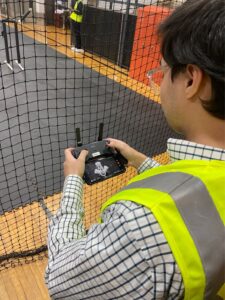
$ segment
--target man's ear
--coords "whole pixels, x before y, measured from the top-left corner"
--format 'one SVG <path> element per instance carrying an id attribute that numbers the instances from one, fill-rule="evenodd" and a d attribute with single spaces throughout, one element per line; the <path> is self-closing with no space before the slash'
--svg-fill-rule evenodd
<path id="1" fill-rule="evenodd" d="M 188 99 L 193 99 L 195 95 L 199 94 L 199 92 L 201 88 L 202 83 L 204 74 L 203 73 L 203 72 L 199 67 L 195 65 L 189 64 L 188 66 L 187 64 L 185 75 L 185 92 Z"/>

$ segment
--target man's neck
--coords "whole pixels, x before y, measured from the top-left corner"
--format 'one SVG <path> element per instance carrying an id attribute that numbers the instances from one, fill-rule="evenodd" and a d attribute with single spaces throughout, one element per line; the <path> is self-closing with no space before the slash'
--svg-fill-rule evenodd
<path id="1" fill-rule="evenodd" d="M 221 129 L 222 130 L 217 129 L 219 130 L 213 134 L 212 131 L 209 130 L 208 132 L 204 131 L 200 132 L 195 132 L 192 134 L 188 134 L 185 136 L 187 140 L 200 144 L 211 146 L 216 148 L 220 148 L 225 150 L 225 128 Z"/>
<path id="2" fill-rule="evenodd" d="M 187 140 L 197 143 L 217 148 L 225 149 L 225 120 L 219 119 L 209 114 L 208 112 L 200 110 L 198 113 L 194 114 L 192 120 L 189 121 L 191 122 L 186 122 L 186 125 L 184 135 Z"/>

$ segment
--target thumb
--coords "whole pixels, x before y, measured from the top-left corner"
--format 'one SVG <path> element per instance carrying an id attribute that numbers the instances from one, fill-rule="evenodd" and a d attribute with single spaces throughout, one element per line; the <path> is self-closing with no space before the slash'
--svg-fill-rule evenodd
<path id="1" fill-rule="evenodd" d="M 68 148 L 64 150 L 65 158 L 67 160 L 75 157 L 72 155 L 72 150 L 73 152 L 74 148 Z"/>
<path id="2" fill-rule="evenodd" d="M 84 161 L 85 161 L 86 158 L 88 154 L 88 151 L 86 150 L 82 150 L 80 154 L 78 159 Z"/>

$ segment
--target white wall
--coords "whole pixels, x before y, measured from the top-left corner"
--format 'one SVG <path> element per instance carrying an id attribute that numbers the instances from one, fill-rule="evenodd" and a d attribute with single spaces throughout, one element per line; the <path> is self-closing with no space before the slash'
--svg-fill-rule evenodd
<path id="1" fill-rule="evenodd" d="M 164 3 L 171 4 L 171 7 L 175 7 L 181 4 L 187 0 L 138 0 L 139 5 L 140 4 L 147 5 L 161 5 Z M 127 4 L 126 6 L 127 0 L 121 0 L 122 4 L 116 3 L 115 2 L 112 6 L 112 10 L 120 12 L 126 12 L 126 10 Z M 108 9 L 110 8 L 110 4 L 108 1 L 100 0 L 98 6 L 100 8 L 104 9 Z M 130 10 L 130 14 L 136 13 L 134 11 L 134 5 L 131 5 Z M 131 0 L 130 2 L 131 4 L 135 4 L 135 0 Z"/>
<path id="2" fill-rule="evenodd" d="M 44 13 L 45 12 L 44 1 L 45 0 L 38 0 L 36 3 L 36 12 L 39 13 Z"/>

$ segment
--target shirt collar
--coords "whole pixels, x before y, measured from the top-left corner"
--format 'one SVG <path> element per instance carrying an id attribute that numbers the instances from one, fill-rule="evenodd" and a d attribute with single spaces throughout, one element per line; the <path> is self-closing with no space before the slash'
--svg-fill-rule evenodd
<path id="1" fill-rule="evenodd" d="M 179 160 L 221 160 L 225 161 L 225 150 L 223 149 L 213 147 L 188 141 L 179 139 L 175 139 L 171 138 L 167 140 L 167 150 L 169 154 L 171 162 L 173 162 Z"/>

